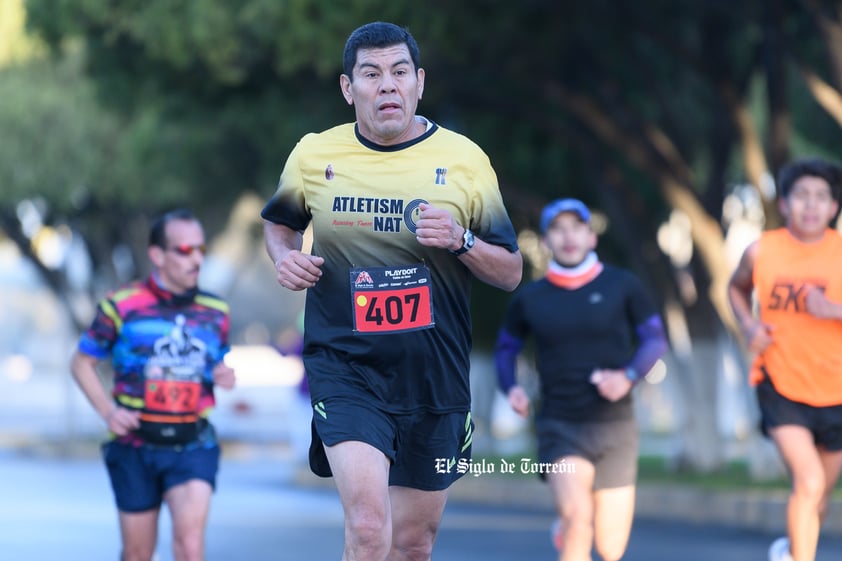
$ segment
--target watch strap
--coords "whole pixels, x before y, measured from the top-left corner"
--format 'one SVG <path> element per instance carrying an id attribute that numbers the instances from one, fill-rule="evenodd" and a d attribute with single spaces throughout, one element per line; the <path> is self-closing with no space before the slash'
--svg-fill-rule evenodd
<path id="1" fill-rule="evenodd" d="M 466 227 L 462 237 L 463 242 L 461 247 L 456 250 L 447 250 L 452 254 L 458 256 L 463 254 L 470 250 L 474 245 L 474 236 L 472 232 Z"/>

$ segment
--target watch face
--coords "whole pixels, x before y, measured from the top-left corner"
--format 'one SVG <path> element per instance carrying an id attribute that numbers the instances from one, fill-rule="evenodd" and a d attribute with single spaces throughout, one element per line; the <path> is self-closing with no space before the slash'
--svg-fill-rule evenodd
<path id="1" fill-rule="evenodd" d="M 468 251 L 474 246 L 475 240 L 474 236 L 472 232 L 466 228 L 463 234 L 463 243 L 461 247 L 457 250 L 447 250 L 451 253 L 455 255 L 461 255 Z"/>

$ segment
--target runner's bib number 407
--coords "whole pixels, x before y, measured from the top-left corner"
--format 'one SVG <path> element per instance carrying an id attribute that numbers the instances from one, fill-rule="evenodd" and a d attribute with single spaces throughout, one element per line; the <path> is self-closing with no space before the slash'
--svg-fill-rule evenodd
<path id="1" fill-rule="evenodd" d="M 432 328 L 435 324 L 434 319 L 429 269 L 423 263 L 392 267 L 366 267 L 350 269 L 350 278 L 354 332 L 360 334 L 384 334 Z"/>

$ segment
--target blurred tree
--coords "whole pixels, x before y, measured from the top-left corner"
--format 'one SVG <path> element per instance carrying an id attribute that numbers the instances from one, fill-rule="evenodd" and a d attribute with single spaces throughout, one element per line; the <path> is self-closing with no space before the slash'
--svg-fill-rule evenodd
<path id="1" fill-rule="evenodd" d="M 632 4 L 597 0 L 554 7 L 543 1 L 527 2 L 498 22 L 512 40 L 488 42 L 481 58 L 494 66 L 466 65 L 459 93 L 476 100 L 497 117 L 547 135 L 547 144 L 531 143 L 525 150 L 556 152 L 558 163 L 581 162 L 549 173 L 545 165 L 536 174 L 579 186 L 572 191 L 609 213 L 608 237 L 661 295 L 680 369 L 676 373 L 689 408 L 683 461 L 707 471 L 721 465 L 724 449 L 718 434 L 717 381 L 723 355 L 735 352 L 724 329 L 734 327 L 724 290 L 734 263 L 726 257 L 722 205 L 734 184 L 752 184 L 763 207 L 767 228 L 780 224 L 774 197 L 773 172 L 793 154 L 833 155 L 841 138 L 839 127 L 820 126 L 823 141 L 806 145 L 798 139 L 812 135 L 816 102 L 799 95 L 796 102 L 789 102 L 789 93 L 800 85 L 792 71 L 793 52 L 803 72 L 825 73 L 839 55 L 839 3 L 799 2 L 680 2 L 655 0 Z M 652 252 L 655 230 L 669 216 L 684 217 L 688 233 L 674 232 L 669 236 L 688 235 L 692 251 L 663 264 L 667 246 Z M 837 91 L 814 87 L 824 93 L 824 107 L 839 107 Z M 509 202 L 516 210 L 526 188 L 509 191 Z M 495 35 L 496 28 L 484 26 L 475 33 Z M 510 145 L 513 137 L 489 136 Z M 509 159 L 503 164 L 510 173 L 516 161 Z M 823 29 L 824 52 L 816 30 Z M 536 187 L 531 194 L 546 193 L 546 187 Z M 495 87 L 483 87 L 493 75 Z"/>
<path id="2" fill-rule="evenodd" d="M 677 1 L 673 0 L 564 2 L 546 0 L 453 2 L 430 0 L 424 7 L 381 0 L 359 0 L 346 6 L 323 0 L 149 0 L 142 2 L 27 0 L 28 24 L 57 54 L 74 52 L 97 91 L 82 85 L 92 115 L 77 111 L 67 120 L 66 140 L 87 131 L 89 145 L 103 147 L 99 155 L 80 154 L 47 178 L 57 189 L 37 188 L 55 209 L 82 185 L 87 208 L 144 210 L 182 201 L 225 210 L 245 190 L 268 195 L 291 146 L 302 134 L 353 118 L 336 88 L 344 39 L 354 26 L 377 18 L 408 25 L 419 40 L 428 74 L 422 113 L 475 139 L 492 157 L 513 219 L 519 228 L 534 228 L 541 205 L 553 196 L 575 195 L 606 213 L 608 226 L 600 242 L 605 258 L 633 267 L 661 298 L 679 366 L 673 374 L 681 382 L 688 410 L 686 462 L 700 469 L 715 469 L 723 460 L 716 419 L 717 370 L 724 353 L 733 352 L 726 330 L 732 325 L 724 290 L 732 266 L 725 251 L 722 203 L 735 185 L 750 183 L 763 207 L 767 228 L 780 223 L 774 202 L 774 173 L 790 156 L 808 153 L 833 157 L 841 140 L 842 102 L 840 95 L 842 36 L 838 2 L 817 0 Z M 490 346 L 506 299 L 478 285 L 475 317 L 477 346 Z M 30 139 L 44 133 L 44 120 L 22 120 L 31 126 Z M 0 166 L 33 157 L 20 153 Z"/>
<path id="3" fill-rule="evenodd" d="M 0 203 L 0 226 L 37 267 L 59 298 L 69 303 L 68 285 L 62 272 L 63 252 L 69 245 L 73 235 L 69 225 L 90 203 L 90 185 L 111 184 L 108 179 L 114 158 L 119 126 L 113 117 L 99 112 L 90 86 L 82 76 L 75 61 L 69 59 L 60 65 L 43 60 L 34 60 L 25 65 L 8 66 L 0 75 L 0 127 L 5 139 L 0 150 L 0 183 L 3 187 Z M 119 236 L 91 236 L 89 240 L 110 239 L 108 247 L 87 246 L 93 251 L 97 265 L 108 263 L 108 253 L 126 237 Z M 119 231 L 126 218 L 116 208 L 96 220 L 107 228 L 109 218 L 114 232 Z M 70 316 L 78 326 L 82 320 L 76 312 Z M 71 306 L 70 311 L 81 310 L 85 307 Z"/>
<path id="4" fill-rule="evenodd" d="M 43 45 L 27 37 L 24 31 L 24 24 L 26 16 L 24 5 L 24 0 L 6 0 L 0 4 L 0 68 L 16 61 L 24 61 L 30 58 L 36 53 L 43 50 Z"/>

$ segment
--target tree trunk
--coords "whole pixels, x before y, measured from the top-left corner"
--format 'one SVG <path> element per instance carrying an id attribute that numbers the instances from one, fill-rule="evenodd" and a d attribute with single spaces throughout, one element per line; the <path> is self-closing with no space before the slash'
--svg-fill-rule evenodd
<path id="1" fill-rule="evenodd" d="M 771 169 L 775 172 L 788 162 L 790 155 L 789 151 L 791 126 L 790 114 L 788 109 L 787 90 L 788 83 L 785 62 L 782 28 L 783 12 L 780 0 L 768 0 L 768 8 L 765 12 L 763 58 L 766 76 L 766 85 L 769 104 L 769 150 Z"/>
<path id="2" fill-rule="evenodd" d="M 831 73 L 833 78 L 834 89 L 842 88 L 842 26 L 839 13 L 840 7 L 836 6 L 837 14 L 828 14 L 822 6 L 820 0 L 806 0 L 807 7 L 823 39 Z"/>

